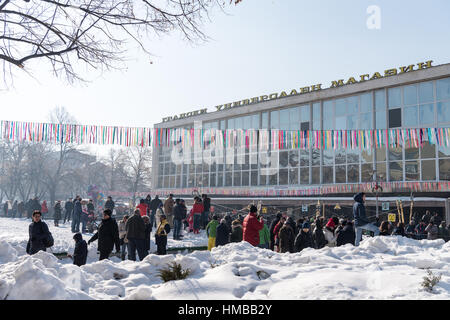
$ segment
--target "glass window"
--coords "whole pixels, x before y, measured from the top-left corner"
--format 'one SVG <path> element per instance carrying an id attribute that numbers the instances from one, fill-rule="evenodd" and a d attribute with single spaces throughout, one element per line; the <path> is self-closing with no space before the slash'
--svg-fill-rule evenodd
<path id="1" fill-rule="evenodd" d="M 439 160 L 439 177 L 440 181 L 450 181 L 450 159 L 443 159 Z"/>
<path id="2" fill-rule="evenodd" d="M 312 165 L 320 165 L 320 151 L 317 149 L 313 149 L 312 152 Z"/>
<path id="3" fill-rule="evenodd" d="M 419 159 L 419 148 L 405 148 L 405 159 L 408 160 L 412 160 Z M 407 146 L 408 144 L 407 139 L 405 142 Z"/>
<path id="4" fill-rule="evenodd" d="M 279 167 L 282 168 L 286 168 L 288 165 L 288 159 L 289 151 L 280 151 L 279 154 Z"/>
<path id="5" fill-rule="evenodd" d="M 222 130 L 226 129 L 226 120 L 221 120 L 220 123 L 220 130 Z"/>
<path id="6" fill-rule="evenodd" d="M 324 166 L 323 169 L 323 183 L 325 184 L 329 184 L 334 183 L 333 167 L 331 166 Z"/>
<path id="7" fill-rule="evenodd" d="M 258 184 L 258 172 L 256 171 L 251 171 L 251 185 L 253 186 L 257 186 Z"/>
<path id="8" fill-rule="evenodd" d="M 249 186 L 249 173 L 248 171 L 244 171 L 243 173 L 242 171 L 242 186 Z"/>
<path id="9" fill-rule="evenodd" d="M 440 102 L 437 104 L 438 116 L 438 122 L 443 123 L 450 122 L 450 101 L 446 101 L 448 102 Z"/>
<path id="10" fill-rule="evenodd" d="M 227 129 L 235 129 L 235 119 L 228 119 L 228 122 Z"/>
<path id="11" fill-rule="evenodd" d="M 385 129 L 387 128 L 386 123 L 386 112 L 384 111 L 379 111 L 381 112 L 376 112 L 376 128 L 379 129 Z"/>
<path id="12" fill-rule="evenodd" d="M 333 115 L 333 102 L 334 101 L 331 100 L 323 102 L 323 108 L 324 114 L 329 114 Z"/>
<path id="13" fill-rule="evenodd" d="M 437 100 L 439 100 L 450 99 L 450 78 L 445 78 L 447 79 L 438 80 L 437 83 Z"/>
<path id="14" fill-rule="evenodd" d="M 386 163 L 384 162 L 380 162 L 382 163 L 376 163 L 376 169 L 377 181 L 386 181 L 387 174 L 386 173 Z"/>
<path id="15" fill-rule="evenodd" d="M 346 98 L 347 108 L 347 110 L 348 114 L 352 114 L 357 113 L 359 112 L 358 105 L 358 96 L 354 96 Z"/>
<path id="16" fill-rule="evenodd" d="M 310 120 L 310 107 L 309 105 L 305 105 L 300 107 L 300 121 L 303 122 L 309 122 Z"/>
<path id="17" fill-rule="evenodd" d="M 255 114 L 251 116 L 252 118 L 252 123 L 251 128 L 255 129 L 259 129 L 259 114 Z"/>
<path id="18" fill-rule="evenodd" d="M 392 88 L 388 89 L 388 103 L 389 109 L 391 109 L 396 108 L 401 106 L 401 88 Z"/>
<path id="19" fill-rule="evenodd" d="M 321 128 L 321 122 L 320 103 L 314 103 L 313 106 L 313 129 L 316 130 L 320 130 Z"/>
<path id="20" fill-rule="evenodd" d="M 389 128 L 394 128 L 401 127 L 402 123 L 401 110 L 400 108 L 396 109 L 389 110 Z"/>
<path id="21" fill-rule="evenodd" d="M 390 168 L 389 169 L 390 177 L 390 181 L 402 181 L 403 179 L 403 163 L 399 161 L 395 162 L 390 162 L 389 164 Z"/>
<path id="22" fill-rule="evenodd" d="M 345 165 L 343 166 L 337 166 L 335 167 L 336 175 L 336 183 L 346 183 L 346 167 Z"/>
<path id="23" fill-rule="evenodd" d="M 232 172 L 226 172 L 225 175 L 225 186 L 232 186 Z"/>
<path id="24" fill-rule="evenodd" d="M 435 158 L 436 156 L 436 146 L 432 144 L 431 144 L 427 141 L 423 141 L 423 144 L 421 152 L 421 158 L 424 159 L 431 158 Z"/>
<path id="25" fill-rule="evenodd" d="M 296 168 L 293 168 L 289 169 L 289 184 L 292 185 L 298 185 L 298 176 L 299 178 L 298 171 L 300 169 Z M 281 180 L 281 177 L 280 178 Z"/>
<path id="26" fill-rule="evenodd" d="M 402 152 L 402 148 L 400 147 L 398 148 L 389 148 L 389 160 L 402 160 L 403 158 Z"/>
<path id="27" fill-rule="evenodd" d="M 344 149 L 339 149 L 335 150 L 335 163 L 338 164 L 345 164 L 346 162 L 346 150 Z"/>
<path id="28" fill-rule="evenodd" d="M 359 163 L 359 149 L 349 149 L 347 152 L 347 163 Z"/>
<path id="29" fill-rule="evenodd" d="M 211 187 L 215 187 L 216 185 L 216 174 L 211 174 L 210 177 L 210 185 Z"/>
<path id="30" fill-rule="evenodd" d="M 412 106 L 414 107 L 408 107 L 404 108 L 404 114 L 403 125 L 406 127 L 414 127 L 418 125 L 418 107 L 416 106 Z"/>
<path id="31" fill-rule="evenodd" d="M 288 130 L 289 128 L 290 118 L 289 120 L 290 115 L 290 111 L 289 109 L 286 109 L 279 111 L 280 113 L 279 117 L 280 121 L 280 126 L 279 128 L 284 130 Z"/>
<path id="32" fill-rule="evenodd" d="M 362 149 L 361 152 L 361 162 L 364 163 L 372 163 L 373 161 L 373 150 L 371 149 Z"/>
<path id="33" fill-rule="evenodd" d="M 434 100 L 433 87 L 433 82 L 421 82 L 423 83 L 419 83 L 419 102 L 422 103 L 431 102 Z"/>
<path id="34" fill-rule="evenodd" d="M 263 114 L 262 112 L 262 129 L 268 129 L 269 127 L 269 117 L 268 112 L 264 112 Z"/>
<path id="35" fill-rule="evenodd" d="M 269 180 L 269 185 L 278 185 L 278 176 L 277 174 L 273 174 L 273 175 L 268 176 Z"/>
<path id="36" fill-rule="evenodd" d="M 320 184 L 320 167 L 312 167 L 312 174 L 311 181 L 312 179 L 312 184 Z"/>
<path id="37" fill-rule="evenodd" d="M 359 125 L 358 122 L 359 118 L 358 114 L 353 114 L 355 115 L 351 115 L 347 117 L 348 122 L 347 129 L 359 129 Z"/>
<path id="38" fill-rule="evenodd" d="M 301 168 L 300 171 L 300 184 L 305 185 L 309 184 L 309 168 L 307 167 L 305 168 Z"/>
<path id="39" fill-rule="evenodd" d="M 417 87 L 416 85 L 413 85 L 409 86 L 405 86 L 404 89 L 404 105 L 407 106 L 412 105 L 416 105 L 417 103 Z"/>
<path id="40" fill-rule="evenodd" d="M 361 114 L 361 121 L 360 125 L 358 129 L 371 129 L 373 128 L 372 119 L 372 113 L 363 113 L 365 114 Z"/>
<path id="41" fill-rule="evenodd" d="M 367 93 L 360 96 L 361 100 L 361 112 L 371 112 L 372 110 L 372 93 Z"/>
<path id="42" fill-rule="evenodd" d="M 323 152 L 323 164 L 326 165 L 333 165 L 334 163 L 334 150 L 332 149 L 325 149 Z"/>
<path id="43" fill-rule="evenodd" d="M 375 107 L 377 111 L 385 110 L 386 108 L 385 90 L 377 90 L 375 93 Z"/>
<path id="44" fill-rule="evenodd" d="M 299 157 L 298 150 L 293 150 L 289 151 L 289 166 L 292 167 L 298 167 L 299 163 Z"/>
<path id="45" fill-rule="evenodd" d="M 279 170 L 279 184 L 282 185 L 287 185 L 288 183 L 288 170 L 286 169 L 283 169 Z"/>
<path id="46" fill-rule="evenodd" d="M 436 180 L 436 164 L 435 160 L 427 160 L 421 162 L 422 170 L 422 180 L 427 181 L 434 180 L 432 181 Z"/>
<path id="47" fill-rule="evenodd" d="M 346 115 L 348 113 L 347 110 L 348 102 L 347 104 L 347 99 L 343 98 L 345 99 L 337 99 L 335 103 L 335 115 L 338 116 Z M 324 103 L 324 112 L 332 112 L 330 107 L 329 106 L 327 101 L 326 108 Z"/>
<path id="48" fill-rule="evenodd" d="M 219 173 L 218 175 L 218 179 L 217 186 L 219 187 L 223 186 L 223 185 L 224 174 L 223 173 Z"/>
<path id="49" fill-rule="evenodd" d="M 355 183 L 359 182 L 359 165 L 348 165 L 347 168 L 347 179 L 348 183 Z"/>
<path id="50" fill-rule="evenodd" d="M 439 158 L 450 157 L 450 147 L 440 146 L 438 148 L 438 154 Z"/>
<path id="51" fill-rule="evenodd" d="M 233 185 L 236 186 L 241 186 L 241 171 L 235 171 L 234 174 L 234 178 Z"/>
<path id="52" fill-rule="evenodd" d="M 372 163 L 368 163 L 366 164 L 362 164 L 361 167 L 361 182 L 369 182 L 373 181 L 373 165 Z"/>
<path id="53" fill-rule="evenodd" d="M 416 181 L 420 180 L 419 173 L 419 161 L 406 161 L 405 164 L 405 177 L 406 181 Z"/>
<path id="54" fill-rule="evenodd" d="M 435 122 L 435 117 L 434 119 L 435 114 L 434 109 L 434 104 L 428 104 L 426 105 L 421 105 L 419 108 L 420 114 L 420 124 L 423 125 L 433 125 Z"/>
<path id="55" fill-rule="evenodd" d="M 259 184 L 262 185 L 267 185 L 267 175 L 264 174 L 260 174 L 260 180 Z"/>
<path id="56" fill-rule="evenodd" d="M 299 126 L 300 120 L 300 110 L 297 106 L 296 108 L 291 108 L 287 110 L 289 110 L 289 114 L 290 130 L 297 130 Z"/>
<path id="57" fill-rule="evenodd" d="M 339 130 L 345 130 L 347 129 L 347 125 L 346 123 L 347 119 L 346 116 L 339 116 L 341 117 L 336 117 L 335 122 L 336 120 L 336 124 L 335 128 Z M 334 127 L 332 123 L 332 117 L 328 118 L 326 122 L 324 122 L 324 128 L 325 130 L 334 129 Z"/>
<path id="58" fill-rule="evenodd" d="M 270 118 L 271 123 L 270 127 L 273 129 L 278 129 L 279 127 L 279 112 L 277 111 L 273 111 L 269 114 L 271 114 L 271 120 Z"/>

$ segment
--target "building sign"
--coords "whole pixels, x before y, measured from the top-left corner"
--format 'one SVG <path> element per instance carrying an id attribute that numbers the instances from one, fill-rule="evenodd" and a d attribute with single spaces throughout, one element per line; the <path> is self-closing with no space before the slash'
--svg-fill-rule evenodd
<path id="1" fill-rule="evenodd" d="M 355 77 L 351 77 L 348 79 L 341 79 L 332 81 L 329 88 L 335 88 L 347 85 L 365 82 L 368 81 L 397 75 L 413 71 L 425 69 L 432 67 L 432 60 L 424 62 L 418 63 L 417 66 L 413 64 L 414 65 L 403 66 L 398 68 L 386 69 L 383 73 L 377 72 L 370 74 L 359 75 Z M 316 84 L 310 86 L 302 87 L 298 89 L 293 89 L 289 91 L 283 91 L 279 93 L 272 93 L 224 104 L 215 106 L 216 111 L 224 111 L 232 108 L 239 107 L 256 103 L 273 100 L 290 96 L 294 96 L 318 91 L 322 90 L 322 84 Z M 182 114 L 178 116 L 163 118 L 163 122 L 171 121 L 196 116 L 202 114 L 207 113 L 207 108 L 196 111 Z"/>
<path id="2" fill-rule="evenodd" d="M 389 202 L 383 202 L 382 205 L 382 210 L 385 211 L 389 211 Z"/>
<path id="3" fill-rule="evenodd" d="M 304 204 L 302 206 L 302 212 L 308 212 L 308 205 Z"/>

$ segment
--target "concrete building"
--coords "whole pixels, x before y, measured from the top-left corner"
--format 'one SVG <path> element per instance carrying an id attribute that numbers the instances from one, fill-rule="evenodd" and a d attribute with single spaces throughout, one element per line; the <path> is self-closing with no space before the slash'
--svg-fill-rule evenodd
<path id="1" fill-rule="evenodd" d="M 450 223 L 450 183 L 450 148 L 431 144 L 427 136 L 423 136 L 423 145 L 417 149 L 413 147 L 360 149 L 290 149 L 276 150 L 276 170 L 271 175 L 263 174 L 264 165 L 247 161 L 251 155 L 246 151 L 244 163 L 209 164 L 205 162 L 196 162 L 177 164 L 172 159 L 172 147 L 155 147 L 153 159 L 153 193 L 163 195 L 173 192 L 176 196 L 191 197 L 193 192 L 209 193 L 217 207 L 236 208 L 250 201 L 261 201 L 263 206 L 278 208 L 287 208 L 310 213 L 325 204 L 327 214 L 335 211 L 336 204 L 346 207 L 350 207 L 356 184 L 403 184 L 401 189 L 389 191 L 385 190 L 379 193 L 379 209 L 382 213 L 381 202 L 390 203 L 390 211 L 396 211 L 396 199 L 402 197 L 406 213 L 411 199 L 414 199 L 414 211 L 420 213 L 427 209 L 438 212 Z M 313 130 L 355 130 L 423 128 L 450 128 L 450 63 L 433 67 L 431 61 L 416 64 L 334 81 L 328 88 L 321 84 L 261 96 L 215 106 L 214 112 L 208 112 L 204 109 L 166 118 L 154 128 L 253 129 Z M 348 191 L 305 196 L 304 191 L 325 186 L 349 186 Z M 375 193 L 371 193 L 368 205 L 374 210 Z M 192 160 L 198 156 L 193 153 Z"/>

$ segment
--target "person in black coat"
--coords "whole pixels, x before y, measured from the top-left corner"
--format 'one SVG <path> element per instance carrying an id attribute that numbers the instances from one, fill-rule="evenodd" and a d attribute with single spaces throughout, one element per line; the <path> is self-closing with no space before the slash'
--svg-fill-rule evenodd
<path id="1" fill-rule="evenodd" d="M 100 251 L 100 255 L 99 260 L 107 259 L 111 253 L 115 245 L 117 254 L 120 252 L 120 243 L 118 227 L 116 220 L 113 218 L 111 218 L 112 213 L 110 209 L 106 209 L 103 213 L 103 217 L 102 221 L 99 226 L 97 231 L 88 242 L 89 244 L 98 239 L 98 250 Z"/>
<path id="2" fill-rule="evenodd" d="M 150 211 L 151 197 L 149 193 L 146 198 L 145 197 L 144 202 L 147 206 L 147 211 L 146 215 L 149 216 L 150 216 Z"/>
<path id="3" fill-rule="evenodd" d="M 64 205 L 65 211 L 64 219 L 63 221 L 63 225 L 66 221 L 70 221 L 71 219 L 72 214 L 74 206 L 74 204 L 71 197 L 69 200 L 65 202 L 65 207 Z"/>
<path id="4" fill-rule="evenodd" d="M 22 200 L 19 204 L 18 202 L 18 214 L 19 218 L 22 218 L 23 216 L 24 211 L 25 213 L 25 204 Z"/>
<path id="5" fill-rule="evenodd" d="M 113 201 L 111 196 L 108 196 L 104 206 L 105 209 L 109 209 L 112 213 L 115 207 L 115 202 Z"/>
<path id="6" fill-rule="evenodd" d="M 136 262 L 136 249 L 141 262 L 145 257 L 145 231 L 146 227 L 143 218 L 141 217 L 140 210 L 136 209 L 131 217 L 129 217 L 126 223 L 126 237 L 128 241 L 128 259 Z"/>
<path id="7" fill-rule="evenodd" d="M 216 247 L 228 244 L 230 241 L 230 230 L 229 230 L 225 219 L 222 219 L 216 229 L 216 236 L 215 245 Z"/>
<path id="8" fill-rule="evenodd" d="M 144 231 L 145 235 L 144 246 L 144 257 L 148 255 L 150 251 L 150 239 L 151 235 L 152 227 L 150 223 L 150 218 L 146 215 L 142 217 L 145 225 L 145 229 Z"/>
<path id="9" fill-rule="evenodd" d="M 294 251 L 297 252 L 301 252 L 303 249 L 308 248 L 314 248 L 314 243 L 312 235 L 310 231 L 310 226 L 309 222 L 305 222 L 302 224 L 302 228 L 301 230 L 298 234 L 295 239 L 294 246 Z"/>
<path id="10" fill-rule="evenodd" d="M 29 239 L 27 244 L 26 251 L 28 254 L 32 255 L 36 253 L 41 250 L 46 251 L 47 245 L 49 241 L 53 242 L 52 236 L 46 223 L 41 220 L 41 211 L 35 211 L 32 216 L 33 222 L 29 226 Z"/>
<path id="11" fill-rule="evenodd" d="M 343 227 L 339 232 L 337 235 L 336 246 L 341 246 L 349 243 L 353 245 L 354 245 L 355 241 L 355 234 L 352 222 L 351 222 L 344 220 L 342 223 Z"/>
<path id="12" fill-rule="evenodd" d="M 27 212 L 27 218 L 32 218 L 33 208 L 33 200 L 31 199 L 29 199 L 26 204 L 25 207 L 25 208 Z"/>
<path id="13" fill-rule="evenodd" d="M 73 256 L 69 255 L 68 256 L 73 258 L 73 264 L 78 266 L 81 267 L 81 266 L 86 264 L 88 252 L 87 244 L 85 240 L 82 239 L 82 235 L 81 233 L 77 233 L 72 237 L 75 241 L 75 247 Z"/>
<path id="14" fill-rule="evenodd" d="M 272 221 L 269 229 L 270 235 L 270 250 L 274 251 L 274 244 L 275 246 L 274 239 L 275 235 L 274 234 L 274 229 L 277 224 L 280 220 L 282 216 L 282 213 L 277 213 L 276 218 Z"/>
<path id="15" fill-rule="evenodd" d="M 320 249 L 326 246 L 327 242 L 323 231 L 323 227 L 322 220 L 319 218 L 318 217 L 315 221 L 315 228 L 312 234 L 314 244 L 314 248 L 316 249 Z"/>
<path id="16" fill-rule="evenodd" d="M 184 200 L 180 199 L 177 199 L 173 211 L 173 238 L 174 240 L 178 240 L 182 237 L 181 233 L 182 227 L 182 220 L 186 218 L 187 210 L 187 209 L 184 203 Z"/>
<path id="17" fill-rule="evenodd" d="M 157 209 L 163 206 L 163 204 L 158 195 L 156 195 L 154 199 L 150 201 L 150 219 L 152 226 L 156 226 L 156 220 L 155 218 Z"/>
<path id="18" fill-rule="evenodd" d="M 59 201 L 58 200 L 54 207 L 54 224 L 55 226 L 59 226 L 59 221 L 61 218 L 61 210 L 62 212 L 61 202 Z"/>

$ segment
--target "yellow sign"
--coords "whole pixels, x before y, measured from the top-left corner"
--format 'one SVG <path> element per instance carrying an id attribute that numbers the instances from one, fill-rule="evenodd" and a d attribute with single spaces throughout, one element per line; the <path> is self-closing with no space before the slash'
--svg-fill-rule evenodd
<path id="1" fill-rule="evenodd" d="M 262 213 L 266 214 L 267 212 L 267 207 L 263 207 L 262 209 Z"/>
<path id="2" fill-rule="evenodd" d="M 389 214 L 388 217 L 388 221 L 391 222 L 396 222 L 396 214 Z"/>
<path id="3" fill-rule="evenodd" d="M 417 68 L 415 69 L 416 65 L 403 66 L 398 68 L 394 68 L 385 70 L 384 73 L 376 72 L 372 74 L 364 74 L 356 77 L 351 77 L 346 81 L 343 79 L 332 81 L 329 88 L 335 88 L 347 85 L 365 82 L 368 81 L 392 76 L 418 70 L 426 69 L 432 67 L 432 60 L 423 62 L 417 64 Z M 216 106 L 215 105 L 216 111 L 222 111 L 237 107 L 243 106 L 266 101 L 282 98 L 284 97 L 304 94 L 322 90 L 322 83 L 310 86 L 302 87 L 298 89 L 293 89 L 289 91 L 283 91 L 280 93 L 275 93 L 263 95 Z M 169 117 L 163 118 L 163 122 L 171 121 L 207 113 L 207 109 L 203 109 L 197 111 L 186 113 L 179 116 Z"/>

